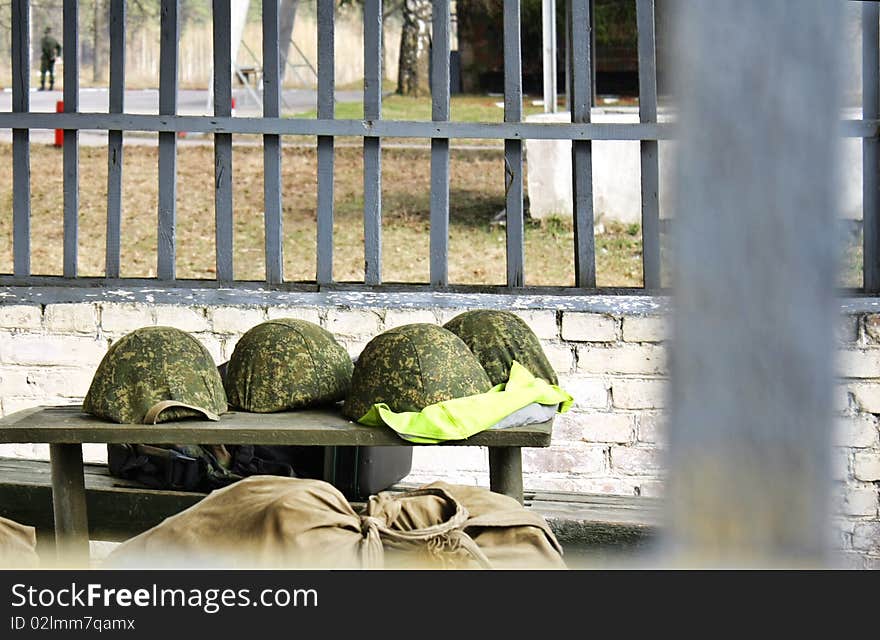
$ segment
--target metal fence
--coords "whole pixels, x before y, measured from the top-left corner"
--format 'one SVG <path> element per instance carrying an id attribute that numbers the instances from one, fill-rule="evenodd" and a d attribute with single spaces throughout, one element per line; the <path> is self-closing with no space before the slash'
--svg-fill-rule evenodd
<path id="1" fill-rule="evenodd" d="M 480 287 L 504 290 L 525 288 L 524 261 L 523 139 L 571 139 L 575 283 L 553 291 L 579 293 L 596 289 L 591 141 L 598 140 L 640 141 L 641 150 L 642 227 L 644 290 L 655 291 L 661 288 L 658 141 L 674 137 L 673 124 L 658 122 L 654 0 L 638 0 L 639 123 L 591 123 L 593 89 L 590 38 L 590 0 L 569 0 L 568 69 L 571 123 L 543 124 L 522 122 L 520 0 L 504 0 L 504 123 L 450 122 L 450 0 L 434 0 L 431 61 L 432 122 L 382 120 L 382 0 L 364 0 L 364 120 L 334 119 L 334 0 L 318 0 L 318 108 L 316 120 L 280 118 L 279 0 L 263 0 L 263 117 L 231 117 L 230 4 L 221 0 L 213 1 L 214 116 L 177 115 L 177 75 L 180 1 L 161 1 L 161 54 L 158 116 L 128 114 L 124 105 L 126 0 L 110 0 L 110 113 L 83 113 L 78 111 L 78 6 L 76 0 L 64 0 L 63 113 L 36 113 L 29 111 L 29 1 L 12 0 L 13 112 L 0 114 L 0 127 L 13 129 L 13 273 L 0 275 L 0 285 L 59 284 L 65 286 L 144 282 L 120 277 L 120 239 L 122 212 L 123 136 L 126 131 L 159 132 L 157 278 L 148 280 L 165 286 L 246 285 L 233 279 L 232 135 L 261 134 L 264 142 L 265 280 L 258 285 L 281 289 L 335 287 L 382 287 L 382 139 L 387 138 L 422 138 L 431 139 L 430 282 L 406 287 L 426 290 L 469 289 L 449 286 L 448 270 L 450 138 L 504 139 L 507 287 Z M 177 279 L 175 270 L 177 133 L 183 131 L 213 134 L 215 151 L 216 281 Z M 314 283 L 304 285 L 285 280 L 282 265 L 281 138 L 287 135 L 317 135 L 318 156 L 317 217 L 317 263 Z M 31 266 L 29 129 L 63 129 L 64 225 L 63 276 L 32 276 Z M 880 195 L 878 191 L 878 125 L 880 121 L 880 71 L 877 3 L 864 2 L 864 118 L 843 123 L 844 135 L 864 138 L 864 291 L 880 292 Z M 365 266 L 363 284 L 333 282 L 334 142 L 337 135 L 363 137 Z M 105 278 L 88 278 L 78 275 L 78 131 L 108 130 L 107 234 Z"/>

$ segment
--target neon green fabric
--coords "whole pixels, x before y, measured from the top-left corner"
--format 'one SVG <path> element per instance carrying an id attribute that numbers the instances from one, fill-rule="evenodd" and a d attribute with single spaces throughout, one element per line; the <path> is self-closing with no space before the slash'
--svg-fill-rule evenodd
<path id="1" fill-rule="evenodd" d="M 403 438 L 416 443 L 429 444 L 452 440 L 464 439 L 489 428 L 511 414 L 532 403 L 547 405 L 559 405 L 558 413 L 566 412 L 573 403 L 573 397 L 560 388 L 532 375 L 526 368 L 514 361 L 507 384 L 498 385 L 486 393 L 457 398 L 430 405 L 419 412 L 393 412 L 383 403 L 376 403 L 358 422 L 367 426 L 389 426 Z"/>

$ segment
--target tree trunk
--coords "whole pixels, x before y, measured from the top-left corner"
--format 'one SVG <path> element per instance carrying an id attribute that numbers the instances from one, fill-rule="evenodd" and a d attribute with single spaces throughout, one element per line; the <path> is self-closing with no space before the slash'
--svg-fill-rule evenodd
<path id="1" fill-rule="evenodd" d="M 429 73 L 430 59 L 432 5 L 431 0 L 405 0 L 402 7 L 403 23 L 400 48 L 397 94 L 416 97 L 430 95 Z"/>

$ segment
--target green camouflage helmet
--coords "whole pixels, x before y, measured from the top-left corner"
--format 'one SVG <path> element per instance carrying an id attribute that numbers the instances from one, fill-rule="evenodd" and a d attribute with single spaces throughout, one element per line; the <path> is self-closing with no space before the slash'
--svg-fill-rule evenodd
<path id="1" fill-rule="evenodd" d="M 210 354 L 202 344 L 188 333 L 172 327 L 145 327 L 129 333 L 111 346 L 99 365 L 83 404 L 83 411 L 119 423 L 155 423 L 193 417 L 215 420 L 227 410 L 227 402 L 221 379 Z"/>
<path id="2" fill-rule="evenodd" d="M 453 334 L 438 326 L 429 324 L 411 324 L 389 330 L 377 336 L 366 345 L 355 366 L 350 393 L 345 403 L 343 413 L 353 421 L 362 418 L 375 403 L 386 403 L 394 412 L 420 411 L 426 406 L 454 398 L 487 392 L 491 387 L 489 380 L 479 363 L 463 342 Z"/>
<path id="3" fill-rule="evenodd" d="M 482 365 L 493 385 L 507 382 L 512 361 L 517 361 L 535 376 L 541 378 L 552 384 L 557 384 L 557 377 L 543 350 L 537 337 L 525 322 L 518 316 L 508 311 L 496 310 L 474 310 L 460 314 L 444 325 L 446 329 L 452 332 L 464 341 Z"/>
<path id="4" fill-rule="evenodd" d="M 308 321 L 284 317 L 257 325 L 244 334 L 236 346 L 227 367 L 225 379 L 226 392 L 231 405 L 247 411 L 265 413 L 332 403 L 344 399 L 350 385 L 353 367 L 351 359 L 344 348 L 337 342 L 331 333 Z"/>

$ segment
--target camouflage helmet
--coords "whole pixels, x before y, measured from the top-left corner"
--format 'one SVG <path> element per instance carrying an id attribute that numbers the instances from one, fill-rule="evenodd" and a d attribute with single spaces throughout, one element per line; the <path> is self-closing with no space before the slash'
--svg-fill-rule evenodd
<path id="1" fill-rule="evenodd" d="M 375 403 L 385 403 L 394 411 L 419 411 L 429 405 L 454 398 L 487 392 L 491 387 L 489 380 L 476 358 L 458 337 L 441 327 L 430 324 L 411 324 L 391 329 L 377 336 L 366 345 L 355 366 L 350 393 L 345 403 L 343 413 L 352 420 L 360 420 Z"/>
<path id="2" fill-rule="evenodd" d="M 99 365 L 83 404 L 83 411 L 120 423 L 155 423 L 193 417 L 217 420 L 227 409 L 226 397 L 220 377 L 210 354 L 200 342 L 184 331 L 169 327 L 145 327 L 129 333 L 111 346 Z"/>
<path id="3" fill-rule="evenodd" d="M 536 335 L 520 317 L 508 311 L 483 309 L 470 311 L 460 314 L 445 324 L 444 328 L 452 332 L 464 341 L 482 365 L 493 385 L 507 382 L 512 361 L 516 361 L 525 367 L 530 373 L 552 384 L 557 384 L 557 377 L 542 348 Z"/>
<path id="4" fill-rule="evenodd" d="M 254 327 L 244 334 L 237 344 L 227 366 L 224 383 L 230 404 L 243 410 L 262 413 L 281 411 L 337 402 L 345 397 L 351 381 L 353 365 L 350 357 L 330 332 L 308 321 L 289 318 L 283 318 L 265 322 Z"/>

